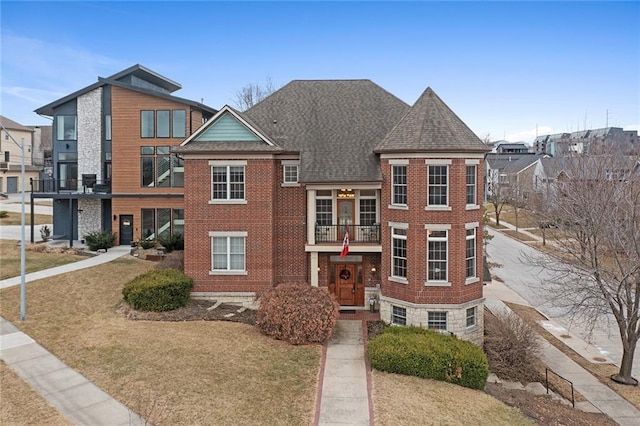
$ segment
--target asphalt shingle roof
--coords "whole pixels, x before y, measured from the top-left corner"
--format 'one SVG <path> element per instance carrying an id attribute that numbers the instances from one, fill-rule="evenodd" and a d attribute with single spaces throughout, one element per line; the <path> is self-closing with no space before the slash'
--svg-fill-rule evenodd
<path id="1" fill-rule="evenodd" d="M 32 131 L 34 129 L 20 124 L 4 116 L 0 115 L 0 123 L 2 123 L 2 126 L 10 130 Z"/>
<path id="2" fill-rule="evenodd" d="M 541 158 L 539 155 L 529 154 L 504 154 L 488 153 L 485 160 L 488 162 L 490 168 L 494 170 L 499 170 L 505 173 L 516 173 L 522 170 Z"/>
<path id="3" fill-rule="evenodd" d="M 428 152 L 432 151 L 443 152 L 459 151 L 470 152 L 488 152 L 487 147 L 469 128 L 435 93 L 431 88 L 427 88 L 416 102 L 398 124 L 380 143 L 376 148 L 376 152 Z"/>
<path id="4" fill-rule="evenodd" d="M 244 115 L 266 133 L 277 144 L 287 151 L 300 153 L 299 181 L 304 182 L 361 182 L 380 181 L 382 178 L 374 148 L 409 109 L 407 104 L 369 80 L 294 80 L 246 111 Z"/>

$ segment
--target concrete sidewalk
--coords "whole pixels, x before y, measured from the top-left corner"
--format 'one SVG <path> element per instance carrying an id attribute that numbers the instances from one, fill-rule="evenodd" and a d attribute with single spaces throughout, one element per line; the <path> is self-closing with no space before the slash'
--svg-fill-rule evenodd
<path id="1" fill-rule="evenodd" d="M 107 394 L 84 377 L 66 365 L 36 342 L 31 337 L 20 331 L 11 323 L 0 316 L 0 358 L 47 401 L 54 406 L 65 416 L 77 425 L 99 425 L 110 426 L 141 425 L 146 424 L 144 420 L 125 406 Z M 107 252 L 73 263 L 25 275 L 25 282 L 32 281 L 90 267 L 109 262 L 130 253 L 130 246 L 111 247 Z M 20 276 L 0 281 L 0 289 L 18 285 L 22 282 Z"/>
<path id="2" fill-rule="evenodd" d="M 334 335 L 327 346 L 323 372 L 322 389 L 320 399 L 320 410 L 318 425 L 331 425 L 344 424 L 369 426 L 373 420 L 370 415 L 371 410 L 368 391 L 367 378 L 368 373 L 365 358 L 363 330 L 363 320 L 339 320 Z"/>
<path id="3" fill-rule="evenodd" d="M 576 363 L 561 351 L 540 336 L 542 347 L 542 360 L 550 369 L 573 383 L 575 390 L 582 394 L 594 408 L 608 416 L 618 424 L 624 426 L 640 426 L 640 411 L 618 394 L 602 383 L 589 372 Z M 485 305 L 491 312 L 511 311 L 502 300 L 528 305 L 523 299 L 506 286 L 493 282 L 484 288 L 489 290 L 485 290 Z M 581 356 L 585 357 L 594 354 L 595 349 L 587 349 L 591 346 L 583 341 L 575 346 L 582 349 Z M 577 336 L 569 340 L 579 341 Z"/>

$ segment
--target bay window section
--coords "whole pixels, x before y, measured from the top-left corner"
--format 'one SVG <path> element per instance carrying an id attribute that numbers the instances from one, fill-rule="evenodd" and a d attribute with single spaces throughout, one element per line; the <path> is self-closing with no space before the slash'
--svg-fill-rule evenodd
<path id="1" fill-rule="evenodd" d="M 400 279 L 404 282 L 407 277 L 407 229 L 403 227 L 391 227 L 392 241 L 392 267 L 391 274 L 392 278 Z"/>
<path id="2" fill-rule="evenodd" d="M 407 165 L 392 165 L 392 199 L 391 201 L 392 205 L 403 206 L 407 205 Z"/>
<path id="3" fill-rule="evenodd" d="M 448 166 L 444 165 L 428 165 L 428 201 L 427 203 L 428 207 L 444 207 L 448 205 Z"/>
<path id="4" fill-rule="evenodd" d="M 427 240 L 428 252 L 427 268 L 428 274 L 427 279 L 428 283 L 439 282 L 446 283 L 448 279 L 448 230 L 428 230 Z"/>
<path id="5" fill-rule="evenodd" d="M 477 204 L 477 180 L 476 176 L 477 172 L 476 169 L 478 168 L 474 165 L 466 165 L 466 204 L 469 206 Z"/>
<path id="6" fill-rule="evenodd" d="M 468 280 L 472 279 L 476 277 L 476 228 L 466 229 L 465 251 L 466 263 L 466 279 Z"/>

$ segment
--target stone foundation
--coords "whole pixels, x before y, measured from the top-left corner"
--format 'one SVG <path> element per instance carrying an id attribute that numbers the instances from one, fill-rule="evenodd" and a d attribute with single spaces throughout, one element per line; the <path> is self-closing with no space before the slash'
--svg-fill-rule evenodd
<path id="1" fill-rule="evenodd" d="M 256 294 L 252 292 L 192 292 L 191 297 L 196 300 L 207 300 L 242 306 L 251 309 L 257 309 L 259 305 L 256 299 Z"/>

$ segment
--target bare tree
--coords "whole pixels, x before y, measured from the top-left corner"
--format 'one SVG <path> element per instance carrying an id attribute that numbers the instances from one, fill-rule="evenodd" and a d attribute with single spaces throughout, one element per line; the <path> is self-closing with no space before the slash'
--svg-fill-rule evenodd
<path id="1" fill-rule="evenodd" d="M 266 80 L 264 85 L 250 83 L 236 92 L 236 98 L 235 103 L 238 109 L 244 111 L 261 101 L 276 90 L 276 89 L 270 77 L 269 76 Z"/>
<path id="2" fill-rule="evenodd" d="M 499 217 L 505 205 L 509 200 L 508 181 L 505 179 L 501 179 L 500 174 L 498 170 L 495 170 L 487 176 L 487 201 L 493 205 L 496 221 L 496 225 L 500 227 Z"/>
<path id="3" fill-rule="evenodd" d="M 566 159 L 564 176 L 556 183 L 557 187 L 548 193 L 547 209 L 537 211 L 544 223 L 555 223 L 560 228 L 554 234 L 554 256 L 541 253 L 527 260 L 549 272 L 549 278 L 544 281 L 541 289 L 547 301 L 566 312 L 570 319 L 583 325 L 590 333 L 600 323 L 612 317 L 616 324 L 622 341 L 623 353 L 619 371 L 612 379 L 624 384 L 638 384 L 632 376 L 633 359 L 640 333 L 640 171 L 638 158 L 623 157 L 611 151 L 597 153 L 592 150 L 589 155 L 574 155 Z"/>

